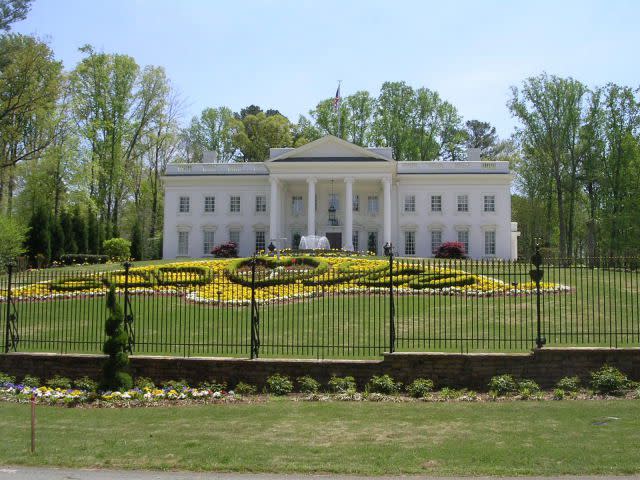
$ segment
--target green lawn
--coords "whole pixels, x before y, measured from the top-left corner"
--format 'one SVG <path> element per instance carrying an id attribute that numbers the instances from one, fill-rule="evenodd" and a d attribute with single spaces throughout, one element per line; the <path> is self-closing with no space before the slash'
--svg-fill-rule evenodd
<path id="1" fill-rule="evenodd" d="M 640 472 L 640 400 L 487 403 L 481 404 L 444 403 L 312 403 L 275 399 L 264 404 L 215 405 L 177 408 L 98 409 L 38 407 L 37 451 L 34 456 L 29 453 L 29 409 L 28 405 L 0 404 L 0 464 L 49 465 L 53 466 L 272 472 L 319 472 L 365 474 L 499 475 L 628 474 Z"/>
<path id="2" fill-rule="evenodd" d="M 477 298 L 415 293 L 409 296 L 397 296 L 395 300 L 396 350 L 401 351 L 525 351 L 534 346 L 536 331 L 535 296 L 507 296 Z M 385 291 L 372 295 L 362 294 L 350 296 L 332 295 L 290 303 L 284 302 L 259 307 L 260 318 L 261 356 L 334 358 L 349 357 L 376 358 L 389 349 L 389 300 Z M 572 286 L 572 292 L 542 296 L 542 331 L 549 346 L 595 346 L 618 347 L 640 345 L 640 276 L 638 271 L 546 267 L 544 281 Z M 245 356 L 249 354 L 251 313 L 249 307 L 229 306 L 221 307 L 189 303 L 181 296 L 132 296 L 137 345 L 134 353 L 147 354 Z M 20 351 L 100 352 L 103 340 L 103 327 L 106 314 L 103 298 L 17 303 Z M 528 281 L 529 264 L 508 264 L 499 268 L 490 263 L 470 262 L 464 265 L 469 273 L 482 274 L 511 283 Z"/>

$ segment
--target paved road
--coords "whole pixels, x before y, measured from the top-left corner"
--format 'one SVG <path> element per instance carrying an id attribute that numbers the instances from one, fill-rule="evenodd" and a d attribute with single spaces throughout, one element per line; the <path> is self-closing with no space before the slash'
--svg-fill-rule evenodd
<path id="1" fill-rule="evenodd" d="M 306 475 L 294 474 L 290 475 L 260 474 L 210 473 L 180 472 L 127 471 L 115 470 L 101 470 L 44 468 L 0 466 L 0 480 L 170 480 L 292 480 L 296 479 L 309 480 L 326 480 L 330 479 L 345 480 L 395 480 L 432 479 L 437 477 L 418 476 L 384 477 L 340 476 L 328 475 Z M 620 476 L 548 477 L 517 477 L 512 480 L 552 480 L 556 478 L 563 480 L 585 479 L 598 480 L 640 480 L 640 475 L 633 476 Z M 495 480 L 495 477 L 476 477 L 472 480 Z M 457 477 L 446 477 L 446 480 L 456 480 Z M 470 477 L 464 477 L 459 480 L 470 480 Z M 508 480 L 512 477 L 503 477 L 503 480 Z"/>

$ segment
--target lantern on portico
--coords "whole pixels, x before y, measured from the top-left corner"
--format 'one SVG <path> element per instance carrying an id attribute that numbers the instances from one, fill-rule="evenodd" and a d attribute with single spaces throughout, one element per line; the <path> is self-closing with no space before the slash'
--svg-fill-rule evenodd
<path id="1" fill-rule="evenodd" d="M 330 225 L 337 225 L 336 210 L 334 190 L 334 180 L 331 180 L 331 196 L 330 196 L 328 212 L 328 217 Z"/>

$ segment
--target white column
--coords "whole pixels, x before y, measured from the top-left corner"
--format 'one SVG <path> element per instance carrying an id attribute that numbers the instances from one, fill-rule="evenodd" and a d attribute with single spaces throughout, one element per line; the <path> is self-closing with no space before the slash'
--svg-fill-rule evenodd
<path id="1" fill-rule="evenodd" d="M 345 207 L 345 214 L 344 237 L 342 242 L 344 251 L 353 251 L 353 242 L 352 244 L 353 236 L 353 184 L 354 180 L 351 176 L 344 179 L 345 185 L 345 199 L 344 203 Z"/>
<path id="2" fill-rule="evenodd" d="M 383 186 L 383 193 L 384 201 L 383 209 L 384 207 L 383 218 L 383 243 L 391 243 L 391 178 L 385 178 L 382 180 Z"/>
<path id="3" fill-rule="evenodd" d="M 315 235 L 315 225 L 316 221 L 315 216 L 316 211 L 315 209 L 316 187 L 317 178 L 307 178 L 308 188 L 308 194 L 307 209 L 308 213 L 307 215 L 308 225 L 307 236 Z"/>
<path id="4" fill-rule="evenodd" d="M 273 244 L 280 248 L 276 239 L 280 237 L 279 232 L 279 211 L 280 207 L 279 194 L 279 187 L 277 178 L 270 178 L 271 187 L 270 196 L 270 239 L 275 243 Z"/>

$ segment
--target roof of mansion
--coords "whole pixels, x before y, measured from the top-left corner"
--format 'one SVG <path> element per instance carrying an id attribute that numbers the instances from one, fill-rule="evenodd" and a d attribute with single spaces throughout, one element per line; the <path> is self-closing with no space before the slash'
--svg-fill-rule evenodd
<path id="1" fill-rule="evenodd" d="M 388 148 L 361 147 L 333 136 L 328 135 L 297 148 L 271 148 L 269 159 L 263 162 L 240 163 L 174 163 L 167 165 L 166 176 L 227 176 L 231 175 L 254 176 L 268 175 L 277 164 L 279 169 L 287 164 L 294 168 L 312 164 L 316 165 L 328 163 L 363 167 L 365 163 L 371 166 L 385 164 L 397 175 L 438 174 L 510 174 L 509 163 L 477 160 L 471 161 L 419 161 L 404 161 L 396 162 L 392 157 L 392 150 Z"/>

